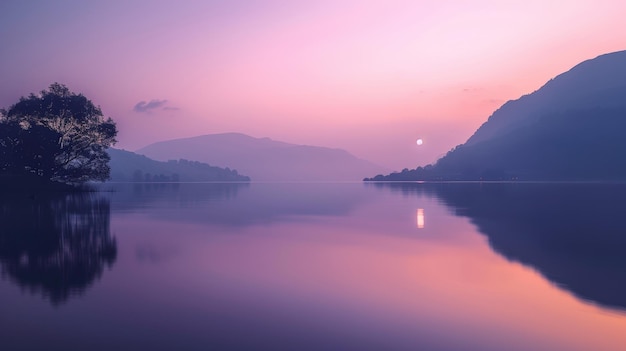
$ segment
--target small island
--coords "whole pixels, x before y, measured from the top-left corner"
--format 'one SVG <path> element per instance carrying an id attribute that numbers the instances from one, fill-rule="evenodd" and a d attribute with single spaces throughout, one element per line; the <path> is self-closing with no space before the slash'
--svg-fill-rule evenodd
<path id="1" fill-rule="evenodd" d="M 250 177 L 239 174 L 237 170 L 213 166 L 205 163 L 183 159 L 164 161 L 158 161 L 136 153 L 124 150 L 113 148 L 109 148 L 108 152 L 111 159 L 109 163 L 111 169 L 110 180 L 116 182 L 150 183 L 161 182 L 250 182 Z"/>

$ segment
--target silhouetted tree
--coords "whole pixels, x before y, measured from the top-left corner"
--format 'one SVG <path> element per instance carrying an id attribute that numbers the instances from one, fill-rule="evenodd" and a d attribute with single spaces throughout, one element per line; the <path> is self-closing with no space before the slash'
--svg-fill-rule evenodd
<path id="1" fill-rule="evenodd" d="M 117 131 L 115 123 L 109 118 L 104 117 L 102 111 L 82 94 L 75 94 L 62 84 L 55 83 L 38 95 L 32 94 L 26 98 L 22 98 L 7 110 L 0 111 L 0 173 L 15 176 L 35 176 L 47 180 L 75 184 L 92 180 L 103 181 L 109 178 L 110 170 L 108 164 L 109 158 L 106 149 L 116 142 Z"/>

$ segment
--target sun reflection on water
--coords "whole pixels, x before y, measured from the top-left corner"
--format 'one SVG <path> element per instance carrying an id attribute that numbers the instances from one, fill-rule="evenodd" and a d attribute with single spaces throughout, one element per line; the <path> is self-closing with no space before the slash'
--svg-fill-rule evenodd
<path id="1" fill-rule="evenodd" d="M 419 229 L 423 229 L 424 227 L 424 211 L 422 208 L 418 208 L 420 209 L 417 209 L 417 228 Z"/>

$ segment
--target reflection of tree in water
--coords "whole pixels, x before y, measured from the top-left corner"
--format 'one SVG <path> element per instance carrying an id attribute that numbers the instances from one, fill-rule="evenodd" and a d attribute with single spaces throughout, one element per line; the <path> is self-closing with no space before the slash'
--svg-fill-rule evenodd
<path id="1" fill-rule="evenodd" d="M 115 239 L 110 236 L 110 209 L 109 200 L 95 193 L 79 193 L 75 194 L 51 195 L 34 198 L 27 198 L 22 195 L 4 195 L 0 201 L 0 264 L 3 278 L 7 278 L 34 293 L 40 293 L 54 304 L 63 303 L 73 295 L 80 294 L 101 275 L 105 267 L 110 267 L 116 259 L 117 249 Z"/>
<path id="2" fill-rule="evenodd" d="M 520 262 L 533 267 L 552 282 L 581 298 L 606 306 L 626 310 L 626 222 L 624 202 L 626 198 L 626 185 L 622 184 L 469 184 L 447 183 L 436 184 L 396 183 L 376 186 L 389 187 L 408 196 L 412 194 L 435 195 L 458 216 L 468 217 L 487 238 L 492 248 L 507 259 Z"/>

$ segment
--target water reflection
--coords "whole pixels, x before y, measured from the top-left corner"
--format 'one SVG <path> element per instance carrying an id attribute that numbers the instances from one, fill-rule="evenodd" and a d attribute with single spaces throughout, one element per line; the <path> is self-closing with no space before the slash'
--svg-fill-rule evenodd
<path id="1" fill-rule="evenodd" d="M 209 349 L 334 350 L 474 350 L 479 351 L 576 350 L 623 350 L 625 317 L 583 302 L 553 285 L 534 270 L 506 260 L 505 256 L 533 266 L 557 283 L 572 284 L 558 274 L 602 274 L 611 270 L 603 265 L 581 273 L 577 254 L 565 243 L 563 229 L 579 221 L 582 213 L 598 219 L 602 210 L 586 208 L 587 204 L 559 198 L 571 190 L 535 190 L 513 186 L 491 187 L 446 185 L 373 189 L 360 184 L 253 184 L 241 186 L 209 184 L 154 185 L 110 193 L 111 231 L 115 233 L 118 248 L 115 269 L 89 291 L 89 298 L 61 309 L 44 306 L 16 290 L 9 282 L 0 282 L 0 301 L 4 302 L 0 316 L 1 349 L 118 350 L 205 350 Z M 9 210 L 21 217 L 37 217 L 28 199 L 16 199 L 3 207 L 1 220 L 15 221 Z M 584 191 L 574 188 L 579 200 L 592 201 L 597 190 Z M 51 209 L 41 221 L 62 229 Z M 533 252 L 557 261 L 553 266 L 532 256 Z M 52 245 L 58 253 L 62 235 L 56 234 Z M 97 197 L 79 208 L 97 208 Z M 65 203 L 62 218 L 73 218 Z M 107 227 L 102 227 L 103 236 L 112 241 Z M 50 199 L 52 208 L 56 202 L 66 203 L 66 199 Z M 597 287 L 610 288 L 598 277 Z M 20 249 L 11 262 L 21 262 Z M 550 225 L 560 234 L 551 238 Z M 600 233 L 592 240 L 605 243 Z M 418 217 L 422 217 L 424 228 L 419 230 Z M 25 224 L 16 222 L 10 227 L 19 228 Z M 478 225 L 481 235 L 466 217 Z M 625 194 L 617 192 L 610 202 Z M 555 244 L 543 245 L 542 238 Z"/>
<path id="2" fill-rule="evenodd" d="M 157 215 L 159 220 L 217 225 L 232 227 L 245 227 L 261 224 L 281 222 L 288 218 L 304 216 L 344 216 L 352 212 L 365 198 L 361 184 L 342 184 L 314 183 L 304 185 L 297 183 L 263 184 L 237 183 L 182 183 L 178 184 L 119 184 L 113 189 L 112 202 L 116 211 L 137 212 L 150 208 L 158 210 L 152 213 Z"/>
<path id="3" fill-rule="evenodd" d="M 626 309 L 626 222 L 625 212 L 626 185 L 612 184 L 431 184 L 396 183 L 380 185 L 402 193 L 407 196 L 414 194 L 436 196 L 458 216 L 468 217 L 487 238 L 491 247 L 506 258 L 533 267 L 552 282 L 580 298 L 608 307 L 622 310 Z"/>
<path id="4" fill-rule="evenodd" d="M 22 194 L 4 194 L 0 200 L 0 264 L 3 278 L 12 281 L 31 293 L 39 294 L 55 305 L 65 302 L 72 296 L 82 293 L 100 277 L 105 267 L 111 267 L 116 260 L 117 252 L 116 240 L 110 236 L 110 209 L 109 200 L 102 196 L 94 193 L 81 194 L 50 194 L 43 196 L 27 197 Z"/>
<path id="5" fill-rule="evenodd" d="M 416 222 L 418 230 L 419 229 L 423 229 L 424 227 L 424 209 L 420 208 L 418 209 L 417 210 L 417 214 L 416 218 L 417 218 Z"/>
<path id="6" fill-rule="evenodd" d="M 105 184 L 101 186 L 100 190 L 110 192 L 113 201 L 122 205 L 129 209 L 145 208 L 146 205 L 155 204 L 170 207 L 178 207 L 214 199 L 232 199 L 238 196 L 240 191 L 249 187 L 250 183 L 238 183 L 230 182 L 228 183 L 117 183 Z"/>

